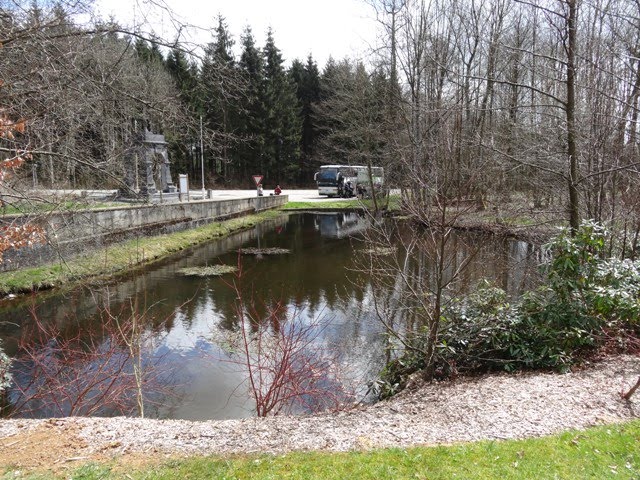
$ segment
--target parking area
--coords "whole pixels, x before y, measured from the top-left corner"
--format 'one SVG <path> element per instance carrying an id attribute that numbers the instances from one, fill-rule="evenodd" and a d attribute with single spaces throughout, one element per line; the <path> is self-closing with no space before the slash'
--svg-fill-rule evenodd
<path id="1" fill-rule="evenodd" d="M 282 194 L 288 196 L 290 202 L 313 202 L 334 201 L 343 200 L 338 198 L 329 198 L 325 196 L 320 196 L 317 189 L 297 189 L 293 190 L 283 189 Z M 212 199 L 218 199 L 218 200 L 249 197 L 258 195 L 257 194 L 256 190 L 212 190 Z M 273 190 L 264 189 L 264 196 L 273 194 Z"/>
<path id="2" fill-rule="evenodd" d="M 31 192 L 40 196 L 60 198 L 77 197 L 90 198 L 96 200 L 112 199 L 117 195 L 117 190 L 47 190 L 42 189 Z M 294 202 L 316 202 L 337 201 L 344 200 L 339 198 L 329 198 L 325 196 L 320 196 L 317 189 L 282 189 L 282 195 L 288 195 L 289 201 Z M 215 189 L 210 191 L 212 200 L 238 199 L 257 196 L 257 191 L 254 189 Z M 170 203 L 180 201 L 178 194 L 163 194 L 157 193 L 152 197 L 152 202 Z M 190 199 L 196 201 L 202 199 L 202 191 L 197 189 L 192 189 L 189 195 Z M 263 194 L 266 196 L 273 194 L 273 190 L 265 189 Z"/>

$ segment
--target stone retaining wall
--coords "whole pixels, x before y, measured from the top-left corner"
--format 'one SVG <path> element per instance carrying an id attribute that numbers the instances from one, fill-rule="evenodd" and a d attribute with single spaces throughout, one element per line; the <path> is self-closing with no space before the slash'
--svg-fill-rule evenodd
<path id="1" fill-rule="evenodd" d="M 178 203 L 135 206 L 53 213 L 35 219 L 22 216 L 7 216 L 0 218 L 0 226 L 30 221 L 39 223 L 46 232 L 47 244 L 5 252 L 4 260 L 0 265 L 0 271 L 8 271 L 48 263 L 69 256 L 139 236 L 149 236 L 178 231 L 192 228 L 219 220 L 283 206 L 289 200 L 287 195 L 221 200 L 207 200 Z"/>

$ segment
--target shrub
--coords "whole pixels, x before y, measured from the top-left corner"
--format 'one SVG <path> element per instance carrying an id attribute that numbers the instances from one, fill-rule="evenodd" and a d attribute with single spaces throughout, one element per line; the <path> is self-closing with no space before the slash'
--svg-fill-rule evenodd
<path id="1" fill-rule="evenodd" d="M 545 247 L 549 259 L 543 267 L 547 281 L 537 289 L 526 293 L 517 301 L 510 303 L 503 289 L 485 283 L 469 296 L 452 303 L 445 313 L 437 353 L 436 365 L 442 372 L 451 373 L 453 364 L 460 371 L 514 370 L 526 368 L 543 368 L 566 369 L 585 354 L 602 345 L 612 332 L 625 330 L 637 336 L 640 323 L 640 262 L 607 258 L 604 251 L 609 236 L 604 227 L 592 222 L 584 222 L 572 237 L 568 231 L 563 231 Z M 388 391 L 398 390 L 409 375 L 420 366 L 407 354 L 387 366 L 382 377 Z"/>
<path id="2" fill-rule="evenodd" d="M 11 363 L 10 360 L 3 350 L 1 342 L 0 343 L 0 397 L 1 397 L 5 389 L 10 386 L 12 378 L 10 372 L 10 367 Z"/>
<path id="3" fill-rule="evenodd" d="M 605 247 L 609 235 L 603 227 L 593 222 L 587 221 L 582 224 L 573 238 L 565 230 L 548 245 L 552 258 L 547 267 L 548 286 L 553 300 L 562 304 L 566 311 L 579 311 L 584 316 L 590 317 L 592 323 L 619 321 L 636 325 L 640 314 L 640 263 L 612 258 L 605 258 Z"/>
<path id="4" fill-rule="evenodd" d="M 408 350 L 401 356 L 388 362 L 377 379 L 370 384 L 369 387 L 376 397 L 381 400 L 389 398 L 401 391 L 406 387 L 410 375 L 418 371 L 422 370 L 426 367 L 425 358 L 421 351 L 415 350 Z"/>

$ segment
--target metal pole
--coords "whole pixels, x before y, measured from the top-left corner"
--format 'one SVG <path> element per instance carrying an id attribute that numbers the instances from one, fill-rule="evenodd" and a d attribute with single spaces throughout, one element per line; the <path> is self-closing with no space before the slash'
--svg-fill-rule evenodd
<path id="1" fill-rule="evenodd" d="M 202 188 L 202 199 L 204 200 L 206 197 L 205 185 L 204 172 L 204 160 L 203 137 L 203 125 L 202 114 L 200 117 L 200 137 L 201 159 L 201 166 Z"/>
<path id="2" fill-rule="evenodd" d="M 135 166 L 134 165 L 135 171 L 135 192 L 136 194 L 140 193 L 139 180 L 139 171 L 138 160 L 139 162 L 138 153 L 138 146 L 136 142 L 136 147 L 134 154 Z M 134 119 L 134 135 L 137 143 L 138 139 L 137 121 L 138 120 Z M 134 13 L 135 11 L 135 2 L 134 4 Z M 135 26 L 135 19 L 134 24 Z"/>

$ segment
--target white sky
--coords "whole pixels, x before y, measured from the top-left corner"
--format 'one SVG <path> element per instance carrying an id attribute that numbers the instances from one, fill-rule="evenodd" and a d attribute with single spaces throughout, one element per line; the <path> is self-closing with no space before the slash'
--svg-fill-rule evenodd
<path id="1" fill-rule="evenodd" d="M 217 23 L 216 17 L 219 13 L 224 16 L 239 52 L 240 35 L 246 25 L 251 26 L 258 47 L 264 46 L 267 28 L 272 26 L 276 45 L 280 49 L 287 65 L 296 57 L 304 61 L 310 52 L 321 69 L 330 55 L 338 60 L 347 56 L 358 58 L 365 56 L 375 42 L 376 25 L 372 9 L 362 0 L 166 0 L 96 0 L 97 10 L 102 18 L 115 17 L 120 23 L 133 24 L 134 13 L 138 25 L 145 19 L 154 26 L 155 32 L 164 38 L 172 39 L 175 35 L 174 22 L 169 14 L 154 6 L 161 3 L 173 11 L 177 19 L 200 28 L 189 29 L 187 33 L 195 43 L 206 44 L 212 40 L 211 30 Z"/>

